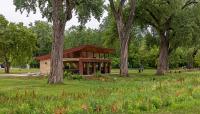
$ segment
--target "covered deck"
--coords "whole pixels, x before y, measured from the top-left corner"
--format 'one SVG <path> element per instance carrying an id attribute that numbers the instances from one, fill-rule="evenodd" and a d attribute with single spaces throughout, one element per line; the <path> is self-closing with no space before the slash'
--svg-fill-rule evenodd
<path id="1" fill-rule="evenodd" d="M 64 68 L 64 69 L 71 72 L 76 74 L 87 75 L 91 75 L 97 73 L 95 72 L 99 72 L 103 74 L 108 73 L 110 73 L 111 69 L 111 60 L 109 59 L 93 58 L 66 58 L 63 60 Z"/>

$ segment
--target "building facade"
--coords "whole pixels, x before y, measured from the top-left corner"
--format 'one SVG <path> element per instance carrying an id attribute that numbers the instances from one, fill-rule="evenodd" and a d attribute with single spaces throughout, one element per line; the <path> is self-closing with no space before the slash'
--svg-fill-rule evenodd
<path id="1" fill-rule="evenodd" d="M 65 50 L 64 49 L 63 56 L 63 69 L 67 71 L 69 71 L 75 74 L 87 75 L 91 75 L 97 73 L 95 72 L 99 72 L 103 74 L 112 72 L 111 71 L 111 59 L 109 58 L 110 54 L 114 52 L 114 49 L 103 48 L 94 46 L 95 45 L 83 45 L 85 46 L 81 46 Z M 50 73 L 50 66 L 51 62 L 50 61 L 51 55 L 49 54 L 45 55 L 36 57 L 37 60 L 40 61 L 40 73 L 44 75 L 46 75 Z"/>

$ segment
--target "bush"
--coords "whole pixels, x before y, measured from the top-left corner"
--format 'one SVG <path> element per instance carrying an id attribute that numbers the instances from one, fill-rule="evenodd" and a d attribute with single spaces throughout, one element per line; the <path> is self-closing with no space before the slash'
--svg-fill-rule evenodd
<path id="1" fill-rule="evenodd" d="M 83 79 L 83 76 L 81 75 L 72 75 L 71 79 L 74 80 L 79 80 Z"/>
<path id="2" fill-rule="evenodd" d="M 73 75 L 71 72 L 67 71 L 65 71 L 64 74 L 64 78 L 67 78 L 69 80 L 79 80 L 83 79 L 83 76 L 82 76 L 78 74 Z"/>
<path id="3" fill-rule="evenodd" d="M 63 77 L 68 79 L 72 77 L 72 73 L 69 71 L 64 71 L 64 76 Z"/>

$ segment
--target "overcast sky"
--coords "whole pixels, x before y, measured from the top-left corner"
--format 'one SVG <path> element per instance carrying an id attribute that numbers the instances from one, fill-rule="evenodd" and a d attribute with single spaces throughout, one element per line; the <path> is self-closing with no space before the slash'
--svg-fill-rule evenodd
<path id="1" fill-rule="evenodd" d="M 13 0 L 0 0 L 0 14 L 4 15 L 7 20 L 11 22 L 17 22 L 15 23 L 22 22 L 26 25 L 28 26 L 31 22 L 33 23 L 37 20 L 41 20 L 46 21 L 46 19 L 41 16 L 40 12 L 38 12 L 35 14 L 31 13 L 27 18 L 27 13 L 25 13 L 21 14 L 18 10 L 16 13 L 15 8 L 15 6 L 13 4 Z M 94 29 L 99 27 L 99 23 L 100 24 L 96 19 L 92 18 L 91 21 L 86 24 L 86 26 Z M 73 17 L 68 23 L 67 21 L 66 27 L 67 29 L 74 25 L 79 25 L 78 20 L 74 15 Z M 104 13 L 104 17 L 105 16 L 108 14 Z"/>

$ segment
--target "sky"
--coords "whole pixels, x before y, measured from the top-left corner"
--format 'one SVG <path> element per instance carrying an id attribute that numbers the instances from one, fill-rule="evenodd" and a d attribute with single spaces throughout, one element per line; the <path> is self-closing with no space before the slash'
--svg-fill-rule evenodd
<path id="1" fill-rule="evenodd" d="M 27 26 L 32 22 L 33 23 L 38 20 L 48 21 L 44 18 L 42 18 L 42 17 L 39 11 L 38 10 L 36 14 L 31 13 L 27 18 L 27 14 L 25 11 L 22 15 L 18 10 L 16 13 L 15 8 L 15 6 L 13 4 L 13 0 L 0 0 L 0 14 L 4 15 L 7 20 L 11 22 L 15 22 L 16 23 L 21 22 L 25 23 L 23 24 Z M 92 17 L 90 21 L 86 24 L 86 28 L 87 27 L 94 29 L 98 28 L 100 23 L 101 22 L 99 22 L 95 19 Z M 75 26 L 79 25 L 77 17 L 74 15 L 72 19 L 66 23 L 66 29 L 70 28 L 71 26 Z M 108 14 L 106 13 L 104 13 L 103 16 L 104 17 Z"/>

